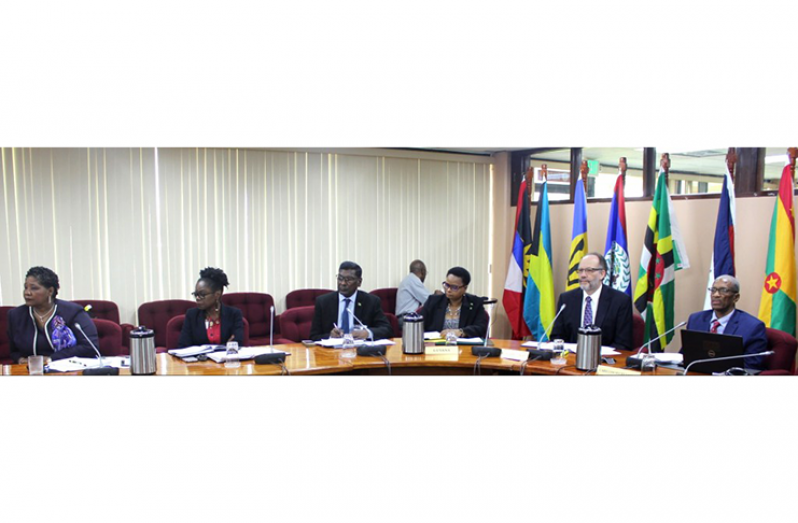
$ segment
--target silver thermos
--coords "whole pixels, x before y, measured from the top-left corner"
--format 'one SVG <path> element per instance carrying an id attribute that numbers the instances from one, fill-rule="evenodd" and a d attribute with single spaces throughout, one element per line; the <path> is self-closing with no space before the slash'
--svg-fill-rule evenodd
<path id="1" fill-rule="evenodd" d="M 593 324 L 578 328 L 576 363 L 576 368 L 583 371 L 594 370 L 598 367 L 600 361 L 601 349 L 601 329 Z"/>
<path id="2" fill-rule="evenodd" d="M 405 315 L 403 321 L 402 337 L 403 351 L 406 354 L 424 354 L 424 317 L 414 312 L 410 312 Z"/>
<path id="3" fill-rule="evenodd" d="M 148 375 L 155 374 L 156 370 L 156 352 L 154 338 L 154 331 L 142 325 L 130 332 L 130 339 L 131 375 Z"/>

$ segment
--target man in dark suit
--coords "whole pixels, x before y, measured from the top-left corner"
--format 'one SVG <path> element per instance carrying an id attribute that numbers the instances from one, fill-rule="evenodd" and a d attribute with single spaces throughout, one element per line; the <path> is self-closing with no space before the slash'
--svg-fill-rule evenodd
<path id="1" fill-rule="evenodd" d="M 392 326 L 382 311 L 380 298 L 371 294 L 357 291 L 362 282 L 362 269 L 357 263 L 346 261 L 340 265 L 337 278 L 338 292 L 329 293 L 318 297 L 315 302 L 315 311 L 310 332 L 310 338 L 317 341 L 326 338 L 340 338 L 347 333 L 351 333 L 355 339 L 385 339 L 393 336 Z M 367 329 L 356 329 L 361 322 L 365 325 Z"/>
<path id="2" fill-rule="evenodd" d="M 736 309 L 736 302 L 740 299 L 739 288 L 739 282 L 735 277 L 728 275 L 723 275 L 715 279 L 710 291 L 711 309 L 691 314 L 688 320 L 687 329 L 692 330 L 739 336 L 743 338 L 744 354 L 754 354 L 767 350 L 767 341 L 764 323 L 755 317 L 743 311 Z M 750 369 L 764 370 L 764 356 L 745 358 L 743 367 Z"/>
<path id="3" fill-rule="evenodd" d="M 632 302 L 629 296 L 602 284 L 607 271 L 607 265 L 604 257 L 597 253 L 589 253 L 580 260 L 578 271 L 580 288 L 560 294 L 557 311 L 565 304 L 566 307 L 557 319 L 551 331 L 550 339 L 562 339 L 566 342 L 573 343 L 577 341 L 578 329 L 586 324 L 593 324 L 602 329 L 602 345 L 611 346 L 620 350 L 632 350 Z"/>

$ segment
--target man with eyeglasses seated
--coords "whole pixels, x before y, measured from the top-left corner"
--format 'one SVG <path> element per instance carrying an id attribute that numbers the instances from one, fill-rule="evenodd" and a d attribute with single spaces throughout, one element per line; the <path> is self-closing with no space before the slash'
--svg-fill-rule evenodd
<path id="1" fill-rule="evenodd" d="M 739 291 L 740 287 L 739 281 L 732 275 L 722 275 L 715 279 L 710 291 L 711 309 L 691 314 L 685 329 L 691 330 L 739 336 L 743 337 L 744 354 L 752 354 L 767 351 L 767 342 L 765 324 L 757 318 L 743 311 L 736 309 L 736 304 L 740 297 Z M 764 370 L 765 355 L 745 359 L 745 367 L 749 369 Z"/>
<path id="2" fill-rule="evenodd" d="M 457 338 L 483 337 L 487 334 L 488 322 L 488 316 L 485 312 L 483 299 L 479 297 L 465 293 L 471 280 L 470 273 L 462 267 L 453 267 L 447 272 L 446 280 L 442 284 L 445 294 L 429 296 L 420 313 L 424 317 L 425 331 L 439 331 L 444 339 L 451 330 Z"/>
<path id="3" fill-rule="evenodd" d="M 362 283 L 362 268 L 354 262 L 346 261 L 339 266 L 337 278 L 338 291 L 318 296 L 315 302 L 315 310 L 310 332 L 310 338 L 316 341 L 327 338 L 340 338 L 350 332 L 355 339 L 365 339 L 369 338 L 373 340 L 389 338 L 393 336 L 392 326 L 383 312 L 380 298 L 369 293 L 357 291 Z M 361 323 L 367 328 L 358 328 Z"/>
<path id="4" fill-rule="evenodd" d="M 577 343 L 578 329 L 586 325 L 593 324 L 602 330 L 602 346 L 611 346 L 619 350 L 632 350 L 633 337 L 632 332 L 632 302 L 629 296 L 602 283 L 607 273 L 607 262 L 600 253 L 588 253 L 580 260 L 578 271 L 580 288 L 565 292 L 560 295 L 557 310 L 566 305 L 551 329 L 550 340 L 562 339 L 567 343 Z"/>

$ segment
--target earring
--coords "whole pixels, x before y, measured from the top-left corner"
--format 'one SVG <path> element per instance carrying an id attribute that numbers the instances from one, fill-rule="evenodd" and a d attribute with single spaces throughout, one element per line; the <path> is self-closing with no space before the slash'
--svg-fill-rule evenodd
<path id="1" fill-rule="evenodd" d="M 215 312 L 219 312 L 220 308 L 220 301 L 217 301 L 216 304 L 215 308 Z"/>

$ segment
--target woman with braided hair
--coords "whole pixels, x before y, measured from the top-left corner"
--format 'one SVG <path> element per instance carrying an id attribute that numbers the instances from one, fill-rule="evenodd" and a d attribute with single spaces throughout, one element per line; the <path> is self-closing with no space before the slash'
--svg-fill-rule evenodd
<path id="1" fill-rule="evenodd" d="M 244 326 L 242 312 L 236 308 L 222 305 L 221 298 L 225 288 L 229 285 L 227 276 L 221 269 L 209 267 L 200 271 L 200 277 L 196 284 L 193 294 L 197 303 L 197 308 L 190 309 L 186 312 L 185 319 L 178 344 L 180 348 L 206 344 L 225 344 L 230 341 L 236 341 L 242 346 L 244 342 Z"/>

